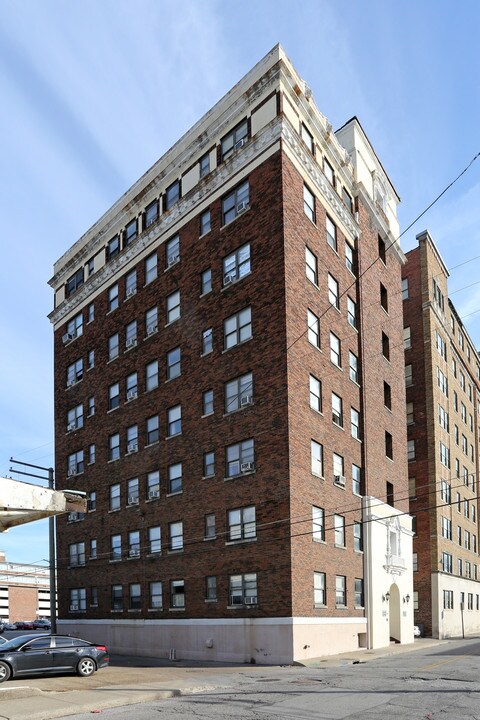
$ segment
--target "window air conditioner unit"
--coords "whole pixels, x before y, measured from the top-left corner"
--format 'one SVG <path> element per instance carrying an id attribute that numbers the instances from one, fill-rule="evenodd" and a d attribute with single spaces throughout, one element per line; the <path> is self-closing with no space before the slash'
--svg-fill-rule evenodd
<path id="1" fill-rule="evenodd" d="M 128 499 L 128 505 L 134 505 L 138 504 L 139 500 L 138 501 L 138 496 L 129 496 Z"/>
<path id="2" fill-rule="evenodd" d="M 65 333 L 62 338 L 63 344 L 65 344 L 70 341 L 74 339 L 75 335 L 72 333 Z"/>
<path id="3" fill-rule="evenodd" d="M 246 395 L 242 397 L 241 398 L 240 403 L 241 407 L 243 407 L 254 404 L 253 403 L 253 396 L 251 395 Z"/>
<path id="4" fill-rule="evenodd" d="M 137 343 L 137 339 L 135 338 L 129 338 L 126 342 L 126 348 L 130 348 L 136 346 Z"/>
<path id="5" fill-rule="evenodd" d="M 67 387 L 69 387 L 73 386 L 76 382 L 76 378 L 74 377 L 75 378 L 70 378 L 67 382 Z"/>
<path id="6" fill-rule="evenodd" d="M 243 201 L 239 203 L 238 203 L 236 207 L 237 214 L 239 214 L 247 210 L 249 205 L 247 201 Z"/>
<path id="7" fill-rule="evenodd" d="M 131 287 L 127 289 L 126 296 L 127 298 L 131 297 L 136 294 L 137 290 L 137 288 L 135 287 Z"/>
<path id="8" fill-rule="evenodd" d="M 335 484 L 340 486 L 345 487 L 346 481 L 346 477 L 342 475 L 335 475 L 334 478 L 334 482 Z"/>
<path id="9" fill-rule="evenodd" d="M 244 600 L 244 604 L 247 605 L 256 605 L 257 603 L 257 597 L 255 596 L 251 596 L 249 597 L 245 597 Z"/>
<path id="10" fill-rule="evenodd" d="M 131 390 L 127 392 L 127 401 L 129 401 L 137 398 L 137 391 L 135 390 Z"/>
<path id="11" fill-rule="evenodd" d="M 235 279 L 235 274 L 230 273 L 224 275 L 224 286 L 228 285 L 234 282 L 236 278 Z"/>
<path id="12" fill-rule="evenodd" d="M 244 462 L 246 463 L 241 463 L 240 468 L 240 469 L 242 473 L 246 473 L 254 470 L 254 462 Z"/>
<path id="13" fill-rule="evenodd" d="M 148 494 L 149 499 L 158 498 L 160 495 L 160 491 L 158 490 L 150 490 Z"/>
<path id="14" fill-rule="evenodd" d="M 138 443 L 136 442 L 132 442 L 127 444 L 127 453 L 132 453 L 137 451 L 138 449 Z"/>
<path id="15" fill-rule="evenodd" d="M 77 604 L 71 604 L 70 607 L 70 611 L 78 611 L 78 609 L 79 609 Z"/>
<path id="16" fill-rule="evenodd" d="M 180 258 L 179 254 L 173 254 L 168 256 L 167 261 L 168 267 L 169 267 L 179 262 Z"/>
<path id="17" fill-rule="evenodd" d="M 242 138 L 236 142 L 234 146 L 234 150 L 237 150 L 241 148 L 246 144 L 247 140 L 246 138 Z"/>
<path id="18" fill-rule="evenodd" d="M 147 336 L 148 336 L 156 332 L 157 332 L 157 326 L 156 324 L 152 324 L 152 325 L 147 326 Z"/>
<path id="19" fill-rule="evenodd" d="M 130 549 L 129 552 L 129 557 L 136 557 L 140 555 L 140 553 L 139 549 Z"/>
<path id="20" fill-rule="evenodd" d="M 67 477 L 71 477 L 76 475 L 77 473 L 76 468 L 69 468 L 67 472 Z"/>
<path id="21" fill-rule="evenodd" d="M 76 429 L 76 423 L 74 422 L 72 422 L 67 425 L 67 432 L 70 432 Z"/>

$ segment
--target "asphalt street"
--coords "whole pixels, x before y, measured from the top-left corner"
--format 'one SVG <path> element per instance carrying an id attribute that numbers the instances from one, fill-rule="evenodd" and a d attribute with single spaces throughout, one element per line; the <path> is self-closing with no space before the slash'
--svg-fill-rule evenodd
<path id="1" fill-rule="evenodd" d="M 358 720 L 411 720 L 480 720 L 480 641 L 476 638 L 451 642 L 438 646 L 352 664 L 333 666 L 302 667 L 298 666 L 255 668 L 250 671 L 245 667 L 226 677 L 218 678 L 219 684 L 205 692 L 140 704 L 102 710 L 102 717 L 109 720 L 158 720 L 159 716 L 176 720 L 210 720 L 218 717 L 227 720 L 339 720 L 349 717 Z M 91 713 L 69 716 L 70 720 L 85 720 L 91 717 Z"/>

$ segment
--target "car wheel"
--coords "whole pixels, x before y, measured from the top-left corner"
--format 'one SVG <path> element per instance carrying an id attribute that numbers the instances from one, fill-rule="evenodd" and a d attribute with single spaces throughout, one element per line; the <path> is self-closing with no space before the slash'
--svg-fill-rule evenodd
<path id="1" fill-rule="evenodd" d="M 2 661 L 0 661 L 0 683 L 6 681 L 10 678 L 11 674 L 11 671 L 10 666 Z"/>
<path id="2" fill-rule="evenodd" d="M 96 668 L 95 662 L 89 657 L 81 659 L 77 666 L 77 671 L 78 675 L 85 677 L 91 676 L 95 672 Z"/>

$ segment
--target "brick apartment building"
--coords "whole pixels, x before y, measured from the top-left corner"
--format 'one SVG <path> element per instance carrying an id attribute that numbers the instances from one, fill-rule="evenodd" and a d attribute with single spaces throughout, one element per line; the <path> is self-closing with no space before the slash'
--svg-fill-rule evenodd
<path id="1" fill-rule="evenodd" d="M 50 617 L 50 600 L 49 567 L 32 564 L 19 563 L 8 561 L 4 553 L 0 550 L 0 620 L 12 622 L 23 620 L 33 620 L 39 617 Z"/>
<path id="2" fill-rule="evenodd" d="M 59 627 L 104 640 L 116 651 L 161 655 L 175 649 L 178 657 L 265 662 L 288 662 L 363 646 L 377 647 L 413 639 L 412 533 L 408 506 L 401 270 L 405 258 L 398 244 L 397 195 L 356 117 L 335 133 L 279 45 L 275 47 L 98 220 L 55 264 L 51 285 L 54 291 L 56 473 L 59 485 L 89 493 L 89 512 L 58 519 Z"/>
<path id="3" fill-rule="evenodd" d="M 480 590 L 478 570 L 478 495 L 479 449 L 478 442 L 480 383 L 480 358 L 453 304 L 448 297 L 448 271 L 430 234 L 426 231 L 417 236 L 419 246 L 407 253 L 407 262 L 403 269 L 405 373 L 406 378 L 410 509 L 415 518 L 416 532 L 413 543 L 414 557 L 414 597 L 415 621 L 424 625 L 426 634 L 441 638 L 480 631 Z"/>

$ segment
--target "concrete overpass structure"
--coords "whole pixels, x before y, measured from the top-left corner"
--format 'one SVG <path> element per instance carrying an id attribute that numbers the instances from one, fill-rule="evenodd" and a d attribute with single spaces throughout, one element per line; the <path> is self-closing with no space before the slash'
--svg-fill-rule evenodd
<path id="1" fill-rule="evenodd" d="M 59 491 L 25 482 L 2 477 L 0 481 L 0 532 L 4 532 L 13 527 L 40 519 L 47 518 L 69 512 L 86 512 L 86 499 L 84 494 L 77 491 Z"/>

